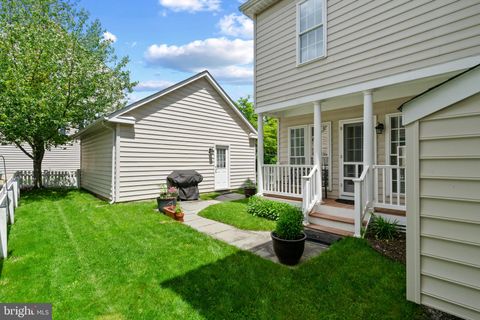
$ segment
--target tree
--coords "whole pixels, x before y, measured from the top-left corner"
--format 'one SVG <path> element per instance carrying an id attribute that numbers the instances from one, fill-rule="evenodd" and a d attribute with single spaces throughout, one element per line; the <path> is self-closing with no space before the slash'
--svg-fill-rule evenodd
<path id="1" fill-rule="evenodd" d="M 264 162 L 267 164 L 275 164 L 277 161 L 277 138 L 278 122 L 276 118 L 270 117 L 264 117 Z M 254 104 L 250 100 L 250 96 L 239 98 L 236 104 L 238 108 L 251 124 L 257 129 L 258 123 L 258 117 L 255 111 Z"/>
<path id="2" fill-rule="evenodd" d="M 125 70 L 129 58 L 116 59 L 111 41 L 104 40 L 103 35 L 104 31 L 98 21 L 90 21 L 88 13 L 66 0 L 0 0 L 0 132 L 3 142 L 14 144 L 33 160 L 34 184 L 37 188 L 42 186 L 41 169 L 45 151 L 69 141 L 69 133 L 82 128 L 100 116 L 124 106 L 127 94 L 131 91 L 135 83 L 130 82 L 129 72 Z"/>

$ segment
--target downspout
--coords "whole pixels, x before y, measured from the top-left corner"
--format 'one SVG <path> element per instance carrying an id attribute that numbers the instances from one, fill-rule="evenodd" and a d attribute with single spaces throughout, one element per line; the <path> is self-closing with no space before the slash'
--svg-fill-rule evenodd
<path id="1" fill-rule="evenodd" d="M 105 121 L 102 121 L 102 126 L 103 126 L 108 129 L 112 130 L 112 139 L 112 162 L 111 183 L 111 192 L 112 198 L 109 204 L 112 204 L 116 202 L 116 190 L 115 186 L 116 178 L 115 180 L 116 166 L 116 128 L 113 128 L 105 125 Z"/>

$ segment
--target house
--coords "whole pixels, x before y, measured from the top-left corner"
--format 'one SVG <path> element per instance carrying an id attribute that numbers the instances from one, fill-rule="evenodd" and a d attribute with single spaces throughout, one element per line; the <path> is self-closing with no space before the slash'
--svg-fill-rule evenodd
<path id="1" fill-rule="evenodd" d="M 480 319 L 480 85 L 480 65 L 416 97 L 402 106 L 403 117 L 406 130 L 406 161 L 407 175 L 406 180 L 408 221 L 407 230 L 407 296 L 409 300 L 430 305 L 467 319 Z"/>
<path id="2" fill-rule="evenodd" d="M 79 142 L 73 142 L 63 146 L 59 146 L 46 151 L 42 165 L 42 170 L 52 172 L 74 172 L 80 168 L 80 147 Z M 33 161 L 22 151 L 17 146 L 10 144 L 2 144 L 0 147 L 0 154 L 5 158 L 7 175 L 11 175 L 18 171 L 33 171 Z M 0 164 L 0 172 L 3 172 L 3 164 Z M 28 146 L 23 146 L 27 151 L 31 151 Z"/>
<path id="3" fill-rule="evenodd" d="M 415 170 L 405 161 L 409 148 L 403 116 L 399 107 L 412 98 L 480 63 L 480 3 L 476 1 L 414 1 L 294 0 L 248 0 L 239 8 L 254 21 L 255 79 L 254 100 L 259 119 L 258 128 L 258 175 L 259 191 L 265 195 L 300 199 L 308 227 L 327 232 L 360 237 L 363 224 L 368 223 L 371 211 L 404 222 L 410 218 L 409 186 L 404 179 Z M 277 117 L 279 122 L 279 162 L 274 165 L 264 165 L 263 160 L 263 116 Z M 418 300 L 418 291 L 415 301 L 467 317 L 467 313 L 455 312 L 459 302 L 451 300 L 448 305 L 440 298 Z M 475 307 L 463 306 L 478 318 L 478 299 Z M 325 184 L 327 189 L 327 199 L 321 187 Z"/>
<path id="4" fill-rule="evenodd" d="M 166 177 L 174 170 L 194 169 L 204 176 L 204 180 L 199 186 L 201 192 L 241 188 L 247 179 L 255 180 L 255 147 L 257 135 L 256 131 L 244 116 L 239 112 L 234 103 L 209 73 L 205 71 L 155 94 L 141 100 L 98 120 L 74 136 L 81 141 L 81 187 L 112 202 L 121 202 L 156 198 L 159 194 L 160 184 L 166 182 Z"/>

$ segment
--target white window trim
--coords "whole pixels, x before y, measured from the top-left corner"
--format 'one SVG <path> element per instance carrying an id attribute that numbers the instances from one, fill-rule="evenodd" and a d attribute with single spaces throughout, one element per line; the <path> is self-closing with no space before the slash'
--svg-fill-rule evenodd
<path id="1" fill-rule="evenodd" d="M 391 165 L 390 161 L 391 153 L 391 118 L 397 116 L 402 116 L 404 115 L 400 112 L 401 113 L 396 113 L 386 114 L 385 117 L 385 152 L 385 164 L 390 165 Z M 391 185 L 387 185 L 387 192 L 390 192 Z M 405 195 L 405 193 L 400 193 L 400 195 Z M 395 195 L 398 193 L 391 193 Z M 405 183 L 405 189 L 406 187 L 406 181 Z M 406 145 L 406 140 L 405 142 L 405 147 Z"/>
<path id="2" fill-rule="evenodd" d="M 305 156 L 305 164 L 307 164 L 307 159 L 308 161 L 307 155 L 309 158 L 309 149 L 307 149 L 308 139 L 309 134 L 308 133 L 308 125 L 302 125 L 298 126 L 294 126 L 288 127 L 288 153 L 287 151 L 288 158 L 288 162 L 291 166 L 291 160 L 290 162 L 291 156 L 291 131 L 292 129 L 296 129 L 303 128 L 304 130 L 304 136 L 305 142 L 304 140 Z"/>
<path id="3" fill-rule="evenodd" d="M 308 125 L 292 126 L 288 127 L 288 149 L 287 153 L 288 159 L 288 164 L 292 165 L 290 161 L 291 155 L 291 129 L 304 128 L 305 132 L 304 136 L 306 141 L 304 145 L 305 149 L 305 165 L 312 165 L 314 164 L 309 162 L 312 157 L 311 149 L 312 149 L 311 141 L 312 137 L 311 132 L 311 128 L 313 127 L 313 123 Z M 321 126 L 327 125 L 329 132 L 329 144 L 328 148 L 329 156 L 329 161 L 328 165 L 329 169 L 329 179 L 328 190 L 332 191 L 333 187 L 332 178 L 333 180 L 332 143 L 333 139 L 332 134 L 332 121 L 325 121 L 327 122 L 322 122 Z"/>
<path id="4" fill-rule="evenodd" d="M 323 0 L 322 16 L 323 36 L 323 42 L 324 42 L 322 55 L 318 57 L 302 62 L 301 63 L 300 56 L 301 52 L 300 47 L 300 42 L 301 44 L 300 38 L 301 34 L 300 33 L 300 5 L 310 0 L 303 0 L 296 3 L 296 44 L 297 68 L 314 62 L 320 60 L 325 59 L 327 56 L 327 0 Z M 320 26 L 318 25 L 302 33 L 306 33 Z"/>

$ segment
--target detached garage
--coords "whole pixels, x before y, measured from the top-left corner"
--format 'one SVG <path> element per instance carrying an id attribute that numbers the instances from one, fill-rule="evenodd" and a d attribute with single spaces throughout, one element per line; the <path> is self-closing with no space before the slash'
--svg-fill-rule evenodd
<path id="1" fill-rule="evenodd" d="M 205 71 L 175 85 L 126 107 L 94 123 L 74 136 L 81 140 L 81 187 L 112 202 L 118 202 L 151 199 L 158 196 L 161 183 L 166 183 L 166 178 L 173 170 L 197 170 L 204 178 L 199 187 L 201 192 L 232 189 L 242 187 L 247 179 L 255 180 L 255 148 L 257 135 L 256 131 L 210 74 Z"/>
<path id="2" fill-rule="evenodd" d="M 480 68 L 478 66 L 447 81 L 404 104 L 402 108 L 406 133 L 407 153 L 406 157 L 407 173 L 407 298 L 412 301 L 430 306 L 467 319 L 480 319 Z"/>

